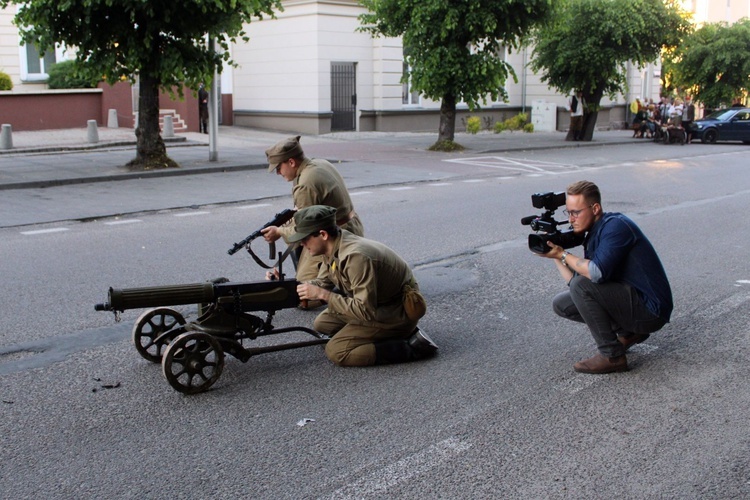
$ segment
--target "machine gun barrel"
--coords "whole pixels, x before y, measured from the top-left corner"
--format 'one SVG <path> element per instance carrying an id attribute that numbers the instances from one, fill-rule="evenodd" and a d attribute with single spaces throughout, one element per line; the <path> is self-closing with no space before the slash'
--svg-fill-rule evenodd
<path id="1" fill-rule="evenodd" d="M 268 281 L 233 283 L 215 283 L 211 282 L 122 289 L 109 288 L 108 302 L 95 305 L 95 311 L 112 311 L 119 312 L 131 309 L 137 309 L 192 304 L 216 303 L 234 310 L 238 308 L 244 311 L 265 311 L 296 307 L 300 302 L 296 289 L 298 282 L 294 280 L 282 280 L 280 281 Z"/>
<path id="2" fill-rule="evenodd" d="M 284 209 L 284 210 L 276 214 L 273 219 L 268 222 L 241 241 L 234 244 L 232 248 L 228 250 L 228 255 L 233 255 L 241 249 L 245 247 L 255 239 L 262 235 L 262 230 L 271 226 L 281 226 L 291 220 L 296 212 L 294 209 Z"/>
<path id="3" fill-rule="evenodd" d="M 213 282 L 204 283 L 186 284 L 120 289 L 109 288 L 108 303 L 94 305 L 96 311 L 122 311 L 132 309 L 213 302 L 215 298 L 215 288 Z"/>

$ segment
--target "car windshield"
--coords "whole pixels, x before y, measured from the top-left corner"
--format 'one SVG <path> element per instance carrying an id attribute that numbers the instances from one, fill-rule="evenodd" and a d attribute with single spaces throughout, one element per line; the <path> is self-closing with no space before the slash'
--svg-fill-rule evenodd
<path id="1" fill-rule="evenodd" d="M 722 110 L 718 110 L 703 118 L 704 119 L 722 120 L 726 120 L 730 118 L 736 111 L 736 109 L 724 109 Z"/>

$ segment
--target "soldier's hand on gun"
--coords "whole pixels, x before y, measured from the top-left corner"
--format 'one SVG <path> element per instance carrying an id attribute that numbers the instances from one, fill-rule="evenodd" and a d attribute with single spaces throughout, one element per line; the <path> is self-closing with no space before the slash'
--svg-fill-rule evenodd
<path id="1" fill-rule="evenodd" d="M 261 230 L 262 234 L 266 242 L 274 242 L 278 240 L 281 236 L 278 226 L 269 226 Z"/>
<path id="2" fill-rule="evenodd" d="M 280 280 L 280 275 L 278 269 L 274 267 L 271 271 L 267 271 L 266 274 L 266 280 L 270 280 L 272 281 L 276 280 Z"/>
<path id="3" fill-rule="evenodd" d="M 301 300 L 321 300 L 325 302 L 328 302 L 331 292 L 323 288 L 313 285 L 309 283 L 302 283 L 297 286 L 297 292 Z"/>

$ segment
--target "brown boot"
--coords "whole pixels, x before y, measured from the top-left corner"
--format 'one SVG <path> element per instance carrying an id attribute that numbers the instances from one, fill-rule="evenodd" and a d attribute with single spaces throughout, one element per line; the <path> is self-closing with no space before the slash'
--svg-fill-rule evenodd
<path id="1" fill-rule="evenodd" d="M 609 358 L 597 353 L 595 356 L 578 362 L 574 364 L 574 369 L 576 372 L 593 374 L 603 374 L 617 372 L 623 372 L 628 370 L 627 359 L 625 355 Z"/>
<path id="2" fill-rule="evenodd" d="M 629 336 L 618 336 L 618 340 L 623 346 L 626 351 L 631 347 L 636 344 L 641 343 L 648 339 L 650 336 L 650 334 L 634 334 Z"/>

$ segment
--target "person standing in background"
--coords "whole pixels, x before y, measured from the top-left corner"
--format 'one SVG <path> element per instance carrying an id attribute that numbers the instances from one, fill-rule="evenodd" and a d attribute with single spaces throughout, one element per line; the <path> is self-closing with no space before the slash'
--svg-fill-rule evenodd
<path id="1" fill-rule="evenodd" d="M 202 133 L 208 134 L 208 121 L 209 117 L 208 110 L 208 101 L 209 95 L 205 88 L 204 84 L 202 82 L 199 87 L 198 93 L 199 109 L 199 132 Z"/>

